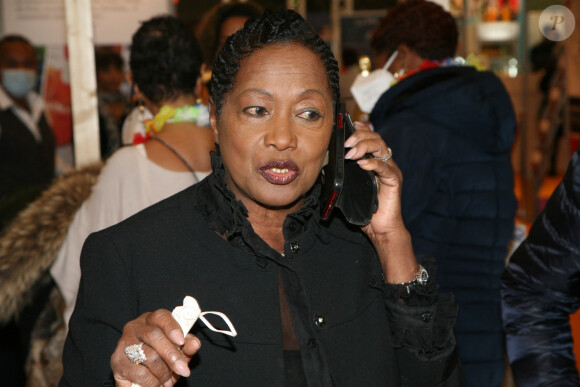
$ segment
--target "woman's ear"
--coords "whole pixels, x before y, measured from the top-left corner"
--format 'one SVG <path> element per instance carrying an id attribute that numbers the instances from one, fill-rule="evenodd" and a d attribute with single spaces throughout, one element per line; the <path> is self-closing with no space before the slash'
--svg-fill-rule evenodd
<path id="1" fill-rule="evenodd" d="M 400 44 L 397 48 L 399 52 L 397 59 L 401 65 L 401 69 L 405 70 L 405 72 L 415 71 L 419 69 L 424 60 L 419 54 L 411 48 L 404 44 Z"/>
<path id="2" fill-rule="evenodd" d="M 216 144 L 219 144 L 218 137 L 218 120 L 217 115 L 215 110 L 215 106 L 213 102 L 213 100 L 210 96 L 209 103 L 209 121 L 214 135 L 214 139 Z"/>
<path id="3" fill-rule="evenodd" d="M 410 50 L 408 46 L 404 44 L 399 44 L 397 47 L 398 54 L 396 60 L 395 58 L 392 68 L 396 71 L 394 72 L 399 73 L 402 69 L 404 74 L 407 70 L 407 64 L 406 62 L 409 56 L 409 52 Z"/>

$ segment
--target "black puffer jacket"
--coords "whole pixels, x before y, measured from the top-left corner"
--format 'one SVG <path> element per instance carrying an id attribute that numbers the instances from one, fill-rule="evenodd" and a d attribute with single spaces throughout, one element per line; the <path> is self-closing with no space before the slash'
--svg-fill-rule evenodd
<path id="1" fill-rule="evenodd" d="M 422 71 L 403 80 L 383 94 L 370 117 L 376 131 L 380 133 L 393 151 L 393 158 L 403 172 L 402 210 L 405 223 L 411 233 L 416 254 L 432 254 L 437 260 L 439 267 L 439 281 L 442 291 L 453 293 L 459 306 L 456 330 L 459 353 L 465 367 L 469 386 L 499 386 L 505 369 L 503 337 L 500 306 L 500 276 L 504 266 L 508 243 L 512 236 L 516 205 L 513 189 L 513 175 L 510 153 L 515 134 L 515 117 L 510 99 L 500 80 L 490 72 L 479 72 L 471 67 L 442 67 Z"/>
<path id="2" fill-rule="evenodd" d="M 516 250 L 502 276 L 502 300 L 504 326 L 506 331 L 508 355 L 518 387 L 547 385 L 562 386 L 580 386 L 574 355 L 568 314 L 574 313 L 580 306 L 580 147 L 574 154 L 564 178 L 548 201 L 544 210 L 535 221 L 526 240 Z"/>

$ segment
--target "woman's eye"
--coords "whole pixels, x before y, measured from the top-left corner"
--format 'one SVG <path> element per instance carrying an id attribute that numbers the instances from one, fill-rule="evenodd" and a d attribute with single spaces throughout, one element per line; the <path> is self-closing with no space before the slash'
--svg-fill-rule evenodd
<path id="1" fill-rule="evenodd" d="M 312 110 L 307 110 L 302 112 L 297 116 L 304 119 L 308 121 L 315 121 L 319 120 L 322 116 L 319 112 Z"/>
<path id="2" fill-rule="evenodd" d="M 267 110 L 263 107 L 258 106 L 254 106 L 252 107 L 248 107 L 243 110 L 244 112 L 245 113 L 251 116 L 258 117 L 262 117 L 266 115 L 267 115 Z"/>

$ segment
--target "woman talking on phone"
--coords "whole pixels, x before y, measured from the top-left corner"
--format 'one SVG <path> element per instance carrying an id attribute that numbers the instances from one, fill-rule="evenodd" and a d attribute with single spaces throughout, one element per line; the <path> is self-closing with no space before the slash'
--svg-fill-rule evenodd
<path id="1" fill-rule="evenodd" d="M 462 385 L 462 369 L 457 359 L 453 329 L 456 309 L 451 295 L 438 295 L 433 260 L 417 261 L 400 213 L 401 175 L 384 140 L 361 124 L 346 142 L 346 159 L 357 160 L 362 169 L 374 172 L 378 183 L 378 208 L 369 223 L 359 228 L 347 224 L 337 211 L 328 222 L 320 223 L 320 176 L 333 128 L 338 98 L 338 66 L 329 48 L 297 13 L 291 11 L 267 12 L 260 19 L 252 20 L 227 40 L 215 62 L 211 85 L 211 123 L 218 147 L 212 158 L 213 173 L 199 183 L 117 225 L 89 236 L 83 250 L 81 285 L 65 348 L 63 385 L 98 386 L 115 381 L 120 387 L 172 385 L 181 377 L 186 386 L 248 385 L 257 386 L 353 385 L 410 386 L 439 385 Z M 238 333 L 233 339 L 211 331 L 199 321 L 185 337 L 170 311 L 187 295 L 197 298 L 203 310 L 217 310 L 228 316 Z M 374 156 L 362 160 L 365 152 Z"/>

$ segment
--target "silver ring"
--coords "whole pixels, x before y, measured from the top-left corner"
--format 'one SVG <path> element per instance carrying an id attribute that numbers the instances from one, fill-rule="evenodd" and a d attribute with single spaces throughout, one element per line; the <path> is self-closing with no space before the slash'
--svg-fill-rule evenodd
<path id="1" fill-rule="evenodd" d="M 142 348 L 144 343 L 140 343 L 138 344 L 127 346 L 124 350 L 124 352 L 129 360 L 134 364 L 140 364 L 146 361 L 147 359 L 144 352 Z"/>
<path id="2" fill-rule="evenodd" d="M 373 155 L 373 158 L 379 161 L 387 162 L 388 160 L 392 158 L 392 151 L 390 147 L 387 147 L 387 155 L 383 157 L 374 157 Z"/>

